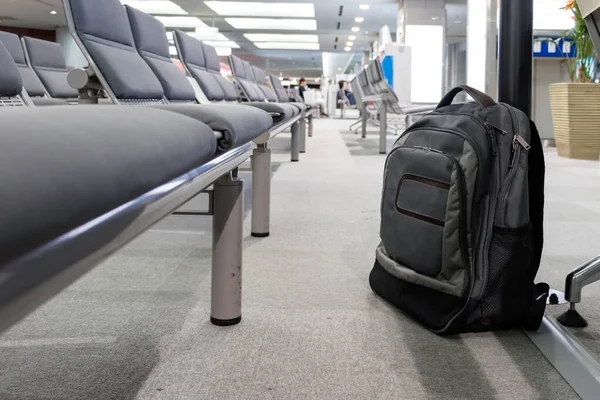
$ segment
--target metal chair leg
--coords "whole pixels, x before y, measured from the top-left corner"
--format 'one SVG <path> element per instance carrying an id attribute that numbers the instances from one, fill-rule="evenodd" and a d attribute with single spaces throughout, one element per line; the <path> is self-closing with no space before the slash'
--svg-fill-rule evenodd
<path id="1" fill-rule="evenodd" d="M 567 275 L 565 285 L 565 299 L 570 302 L 570 309 L 557 318 L 563 325 L 577 327 L 583 327 L 587 326 L 587 321 L 580 315 L 576 309 L 576 304 L 581 302 L 581 295 L 583 287 L 600 280 L 600 256 L 597 256 L 572 271 Z"/>
<path id="2" fill-rule="evenodd" d="M 256 149 L 254 149 L 252 159 L 252 201 L 251 224 L 251 235 L 254 237 L 267 237 L 270 233 L 270 219 L 271 169 L 271 151 L 266 144 L 258 144 Z"/>
<path id="3" fill-rule="evenodd" d="M 242 269 L 243 212 L 243 181 L 232 177 L 230 172 L 214 183 L 214 200 L 212 262 L 211 309 L 211 322 L 216 325 L 223 326 L 235 325 L 241 321 Z"/>
<path id="4" fill-rule="evenodd" d="M 297 122 L 291 126 L 291 131 L 292 135 L 291 140 L 291 161 L 296 163 L 299 159 L 300 145 L 300 140 L 299 123 Z"/>
<path id="5" fill-rule="evenodd" d="M 301 153 L 305 153 L 306 151 L 306 143 L 307 127 L 306 120 L 302 117 L 299 121 L 299 125 L 298 132 L 300 136 L 299 137 L 299 152 Z"/>

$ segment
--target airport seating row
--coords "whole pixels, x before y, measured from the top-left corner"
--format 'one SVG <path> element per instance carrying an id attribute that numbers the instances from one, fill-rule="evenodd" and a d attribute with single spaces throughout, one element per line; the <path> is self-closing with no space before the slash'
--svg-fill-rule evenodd
<path id="1" fill-rule="evenodd" d="M 57 44 L 0 33 L 0 119 L 4 128 L 0 140 L 1 183 L 5 193 L 0 221 L 3 227 L 0 237 L 0 333 L 44 303 L 118 249 L 200 193 L 208 193 L 211 207 L 202 215 L 213 215 L 213 236 L 211 321 L 218 325 L 231 325 L 241 321 L 241 292 L 243 212 L 243 181 L 237 178 L 238 167 L 252 156 L 252 234 L 261 238 L 270 234 L 271 157 L 268 140 L 289 127 L 292 131 L 292 160 L 296 162 L 309 111 L 306 105 L 279 101 L 282 97 L 267 85 L 267 74 L 232 57 L 231 64 L 244 67 L 234 84 L 219 74 L 219 61 L 214 49 L 182 32 L 175 32 L 176 46 L 189 77 L 174 65 L 170 57 L 165 27 L 158 20 L 133 8 L 123 7 L 118 0 L 63 0 L 70 31 L 88 61 L 88 68 L 68 70 Z M 112 105 L 101 104 L 103 94 Z M 246 101 L 238 103 L 240 93 Z"/>
<path id="2" fill-rule="evenodd" d="M 406 129 L 411 123 L 414 117 L 420 115 L 433 111 L 436 105 L 430 104 L 422 104 L 418 105 L 408 104 L 401 104 L 397 95 L 385 78 L 381 62 L 379 59 L 375 59 L 363 70 L 358 74 L 352 82 L 354 88 L 358 88 L 360 91 L 358 102 L 360 102 L 359 107 L 361 111 L 362 137 L 366 137 L 367 124 L 371 121 L 376 120 L 380 131 L 380 148 L 379 152 L 382 154 L 387 154 L 387 133 L 391 121 L 397 132 L 400 129 Z M 401 119 L 403 123 L 402 125 L 394 120 L 394 116 Z"/>

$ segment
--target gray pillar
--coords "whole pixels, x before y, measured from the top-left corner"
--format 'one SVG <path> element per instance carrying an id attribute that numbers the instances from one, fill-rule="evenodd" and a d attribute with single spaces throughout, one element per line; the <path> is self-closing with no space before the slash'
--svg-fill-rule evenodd
<path id="1" fill-rule="evenodd" d="M 532 83 L 533 22 L 533 0 L 501 0 L 500 9 L 499 38 L 499 53 L 498 100 L 511 105 L 523 111 L 529 116 L 531 115 Z"/>
<path id="2" fill-rule="evenodd" d="M 269 236 L 270 230 L 270 204 L 271 182 L 271 151 L 266 146 L 266 144 L 258 144 L 256 149 L 253 151 L 252 162 L 252 203 L 251 226 L 251 235 L 255 237 L 265 237 Z"/>
<path id="3" fill-rule="evenodd" d="M 297 122 L 291 126 L 291 161 L 296 162 L 299 160 L 300 141 L 299 128 L 299 123 Z"/>
<path id="4" fill-rule="evenodd" d="M 213 242 L 211 300 L 211 322 L 216 325 L 223 326 L 234 325 L 241 321 L 242 267 L 243 215 L 243 180 L 233 179 L 230 172 L 214 183 Z"/>
<path id="5" fill-rule="evenodd" d="M 386 107 L 383 103 L 379 110 L 380 118 L 380 147 L 379 154 L 387 154 L 387 111 Z"/>

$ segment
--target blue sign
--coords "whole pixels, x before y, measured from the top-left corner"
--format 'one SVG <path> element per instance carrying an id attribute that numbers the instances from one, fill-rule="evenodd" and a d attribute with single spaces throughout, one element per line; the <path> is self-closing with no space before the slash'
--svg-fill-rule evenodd
<path id="1" fill-rule="evenodd" d="M 560 37 L 534 37 L 533 52 L 533 58 L 555 58 L 557 59 L 576 58 L 576 49 L 575 44 L 571 39 L 567 39 Z"/>
<path id="2" fill-rule="evenodd" d="M 394 82 L 394 69 L 393 64 L 394 60 L 393 56 L 388 55 L 383 58 L 382 63 L 382 67 L 385 79 L 386 79 L 389 85 L 393 88 Z"/>

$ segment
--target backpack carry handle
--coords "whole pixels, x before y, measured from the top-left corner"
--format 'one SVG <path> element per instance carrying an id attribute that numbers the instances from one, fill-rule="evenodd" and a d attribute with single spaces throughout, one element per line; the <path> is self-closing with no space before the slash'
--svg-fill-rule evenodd
<path id="1" fill-rule="evenodd" d="M 469 95 L 483 108 L 490 107 L 496 105 L 496 102 L 490 97 L 484 93 L 478 90 L 466 85 L 461 85 L 453 89 L 444 96 L 436 108 L 436 109 L 447 106 L 452 104 L 452 102 L 457 94 L 463 91 Z"/>

